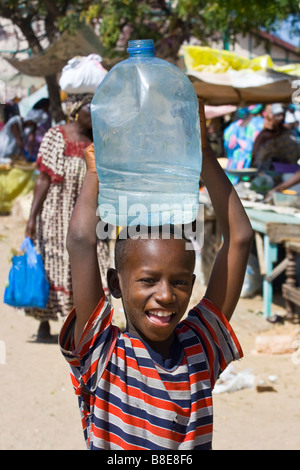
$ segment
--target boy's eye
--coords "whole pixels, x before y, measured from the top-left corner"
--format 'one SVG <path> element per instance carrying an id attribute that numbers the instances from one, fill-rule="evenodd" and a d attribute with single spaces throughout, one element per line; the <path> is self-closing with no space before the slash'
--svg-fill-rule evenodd
<path id="1" fill-rule="evenodd" d="M 141 283 L 150 286 L 155 284 L 160 281 L 158 281 L 154 278 L 143 278 L 139 279 L 140 284 Z M 188 286 L 188 282 L 185 280 L 181 280 L 179 279 L 172 282 L 171 280 L 170 284 L 174 287 Z"/>
<path id="2" fill-rule="evenodd" d="M 147 284 L 154 284 L 156 282 L 155 279 L 151 278 L 143 278 L 139 280 L 141 281 L 140 282 Z"/>
<path id="3" fill-rule="evenodd" d="M 187 285 L 187 281 L 181 280 L 177 280 L 172 283 L 176 286 L 183 286 Z"/>

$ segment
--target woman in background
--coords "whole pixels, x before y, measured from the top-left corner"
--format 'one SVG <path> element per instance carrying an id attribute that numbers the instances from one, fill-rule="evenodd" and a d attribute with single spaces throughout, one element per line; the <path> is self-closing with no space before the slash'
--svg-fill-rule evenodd
<path id="1" fill-rule="evenodd" d="M 42 341 L 51 339 L 50 326 L 49 320 L 56 320 L 67 315 L 73 306 L 73 298 L 69 258 L 66 249 L 66 238 L 71 214 L 81 189 L 86 170 L 83 151 L 92 141 L 92 128 L 90 106 L 92 95 L 87 95 L 77 100 L 69 113 L 73 121 L 64 125 L 50 128 L 43 138 L 39 151 L 37 161 L 37 167 L 40 172 L 36 183 L 30 215 L 25 231 L 25 235 L 33 239 L 42 256 L 50 287 L 49 299 L 46 309 L 26 309 L 25 312 L 40 321 L 37 338 Z M 104 241 L 99 241 L 99 252 L 101 256 L 100 267 L 105 275 L 109 262 L 109 253 L 108 244 Z"/>

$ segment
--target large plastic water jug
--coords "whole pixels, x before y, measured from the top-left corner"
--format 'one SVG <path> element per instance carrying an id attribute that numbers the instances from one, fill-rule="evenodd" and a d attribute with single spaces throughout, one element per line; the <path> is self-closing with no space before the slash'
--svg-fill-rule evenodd
<path id="1" fill-rule="evenodd" d="M 128 43 L 129 58 L 120 62 L 112 68 L 98 87 L 92 101 L 91 108 L 96 167 L 99 180 L 99 213 L 102 220 L 113 225 L 125 226 L 138 224 L 152 226 L 164 224 L 187 224 L 196 219 L 199 202 L 199 180 L 202 160 L 198 102 L 194 88 L 185 73 L 173 64 L 155 57 L 153 40 L 135 40 Z"/>

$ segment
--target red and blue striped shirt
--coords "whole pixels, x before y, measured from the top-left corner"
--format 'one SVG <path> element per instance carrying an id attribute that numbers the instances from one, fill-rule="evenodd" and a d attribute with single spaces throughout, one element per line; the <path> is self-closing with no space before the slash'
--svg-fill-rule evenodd
<path id="1" fill-rule="evenodd" d="M 236 337 L 230 325 L 218 308 L 207 299 L 203 299 L 175 329 L 176 337 L 172 359 L 167 363 L 162 363 L 152 349 L 139 339 L 121 331 L 118 327 L 112 324 L 113 308 L 103 297 L 88 321 L 77 348 L 73 348 L 73 331 L 75 319 L 75 309 L 71 311 L 64 324 L 60 334 L 60 344 L 62 353 L 71 366 L 71 377 L 74 388 L 79 400 L 83 429 L 88 449 L 115 450 L 188 450 L 211 449 L 213 420 L 212 405 L 212 390 L 219 375 L 231 361 L 241 358 L 243 353 Z"/>

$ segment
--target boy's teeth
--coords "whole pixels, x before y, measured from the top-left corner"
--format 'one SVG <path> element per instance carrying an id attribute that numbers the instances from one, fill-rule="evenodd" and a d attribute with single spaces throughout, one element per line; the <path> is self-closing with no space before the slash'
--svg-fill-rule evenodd
<path id="1" fill-rule="evenodd" d="M 167 317 L 173 314 L 173 312 L 169 311 L 168 312 L 164 311 L 150 311 L 151 314 L 161 317 Z"/>

